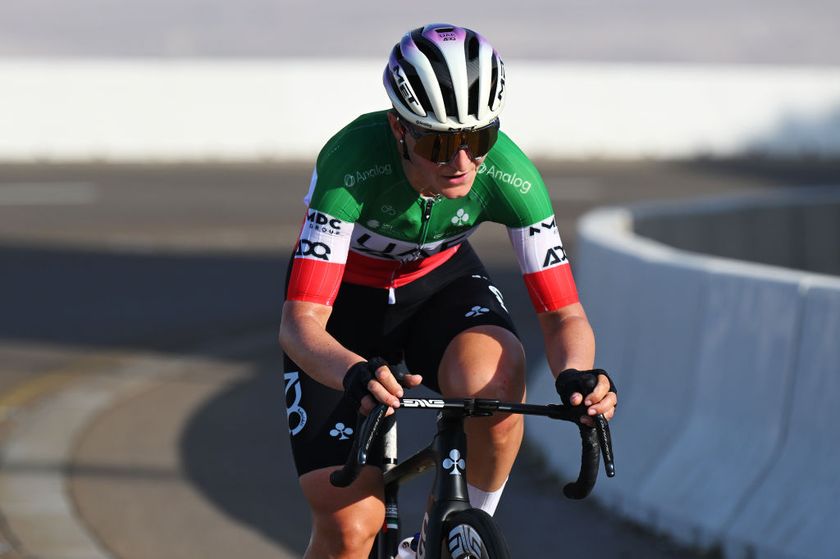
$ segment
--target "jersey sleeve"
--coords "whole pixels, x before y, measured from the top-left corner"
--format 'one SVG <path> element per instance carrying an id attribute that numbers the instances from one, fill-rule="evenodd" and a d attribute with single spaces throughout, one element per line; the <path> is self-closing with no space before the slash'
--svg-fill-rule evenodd
<path id="1" fill-rule="evenodd" d="M 508 233 L 519 263 L 532 304 L 538 313 L 555 310 L 580 301 L 566 253 L 559 235 L 555 217 L 552 215 L 525 227 L 508 227 Z"/>
<path id="2" fill-rule="evenodd" d="M 578 295 L 566 252 L 560 237 L 549 195 L 541 176 L 533 164 L 508 137 L 500 135 L 501 148 L 483 164 L 483 173 L 485 180 L 491 180 L 492 206 L 491 220 L 505 224 L 532 303 L 538 313 L 551 311 L 579 301 Z"/>
<path id="3" fill-rule="evenodd" d="M 348 254 L 353 224 L 308 207 L 295 250 L 286 299 L 293 301 L 308 301 L 330 306 L 334 303 L 343 276 Z"/>
<path id="4" fill-rule="evenodd" d="M 391 174 L 391 163 L 383 160 L 396 156 L 395 144 L 385 110 L 362 115 L 350 123 L 333 136 L 320 151 L 307 195 L 304 200 L 307 207 L 295 251 L 286 300 L 310 301 L 326 305 L 333 305 L 345 272 L 355 223 L 360 219 L 364 205 L 377 191 L 375 177 Z"/>
<path id="5" fill-rule="evenodd" d="M 330 148 L 329 144 L 319 158 L 305 201 L 307 207 L 295 249 L 286 299 L 293 301 L 308 301 L 330 306 L 334 303 L 340 286 L 347 260 L 353 227 L 360 211 L 360 205 L 346 187 L 340 170 L 331 165 Z M 325 173 L 319 172 L 324 167 Z"/>

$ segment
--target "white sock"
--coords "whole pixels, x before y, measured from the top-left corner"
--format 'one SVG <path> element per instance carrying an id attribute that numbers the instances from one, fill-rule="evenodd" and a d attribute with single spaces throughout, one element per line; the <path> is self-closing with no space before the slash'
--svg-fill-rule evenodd
<path id="1" fill-rule="evenodd" d="M 492 516 L 496 509 L 500 500 L 503 491 L 508 480 L 506 479 L 501 486 L 496 490 L 491 492 L 487 492 L 477 488 L 470 484 L 467 484 L 468 488 L 468 494 L 471 506 L 483 510 Z"/>

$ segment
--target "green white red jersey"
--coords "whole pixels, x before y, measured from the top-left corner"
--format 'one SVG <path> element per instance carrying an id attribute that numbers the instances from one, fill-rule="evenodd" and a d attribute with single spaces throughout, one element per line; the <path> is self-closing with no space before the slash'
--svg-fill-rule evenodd
<path id="1" fill-rule="evenodd" d="M 466 197 L 454 199 L 424 197 L 411 187 L 403 171 L 402 159 L 384 111 L 362 115 L 332 137 L 320 152 L 305 201 L 307 209 L 295 251 L 287 299 L 332 305 L 342 282 L 393 290 L 419 279 L 454 255 L 461 244 L 485 221 L 500 223 L 506 227 L 532 302 L 537 312 L 554 310 L 578 301 L 577 292 L 546 188 L 537 169 L 508 136 L 501 132 L 496 143 L 481 163 L 474 184 Z"/>

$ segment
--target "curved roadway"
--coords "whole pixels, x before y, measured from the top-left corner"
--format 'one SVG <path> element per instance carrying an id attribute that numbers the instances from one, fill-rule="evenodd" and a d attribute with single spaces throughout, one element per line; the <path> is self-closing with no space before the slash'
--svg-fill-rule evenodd
<path id="1" fill-rule="evenodd" d="M 279 352 L 275 342 L 285 265 L 302 211 L 301 198 L 308 181 L 309 166 L 55 166 L 0 166 L 0 521 L 0 557 L 113 557 L 124 558 L 299 557 L 306 544 L 309 520 L 294 475 L 288 449 Z M 713 163 L 676 164 L 547 164 L 542 167 L 552 192 L 561 231 L 574 260 L 574 227 L 576 218 L 592 206 L 838 180 L 837 163 L 777 164 L 767 162 Z M 525 448 L 497 513 L 516 558 L 539 554 L 609 557 L 686 557 L 692 554 L 616 519 L 590 502 L 572 503 L 561 498 L 556 481 L 543 474 L 537 449 Z M 510 303 L 533 362 L 540 359 L 541 340 L 503 229 L 487 225 L 474 242 Z M 402 448 L 415 448 L 431 434 L 430 423 L 403 421 Z M 407 505 L 422 502 L 423 482 L 416 482 L 402 494 L 408 529 L 418 524 L 420 516 Z M 529 395 L 533 401 L 552 401 L 551 395 Z M 616 479 L 601 483 L 621 483 L 621 456 Z"/>

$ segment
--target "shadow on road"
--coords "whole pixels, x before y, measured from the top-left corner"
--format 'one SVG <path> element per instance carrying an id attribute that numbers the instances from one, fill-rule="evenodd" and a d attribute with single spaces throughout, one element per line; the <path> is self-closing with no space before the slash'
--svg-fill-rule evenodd
<path id="1" fill-rule="evenodd" d="M 119 348 L 180 353 L 211 340 L 220 340 L 238 330 L 279 324 L 287 255 L 276 256 L 211 255 L 194 254 L 160 255 L 89 251 L 85 250 L 0 246 L 0 310 L 0 339 L 103 348 Z"/>
<path id="2" fill-rule="evenodd" d="M 253 378 L 230 387 L 217 397 L 205 403 L 183 428 L 180 447 L 185 474 L 214 505 L 231 517 L 255 530 L 266 538 L 302 555 L 308 542 L 310 526 L 309 513 L 302 501 L 302 497 L 292 463 L 283 397 L 284 389 L 281 368 L 276 364 L 265 363 Z"/>

